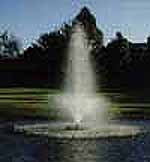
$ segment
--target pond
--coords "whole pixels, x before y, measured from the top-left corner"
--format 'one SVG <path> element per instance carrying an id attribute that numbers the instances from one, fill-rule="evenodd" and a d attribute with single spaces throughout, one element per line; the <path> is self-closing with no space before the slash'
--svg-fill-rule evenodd
<path id="1" fill-rule="evenodd" d="M 39 136 L 28 136 L 21 134 L 6 133 L 0 128 L 0 161 L 5 162 L 71 162 L 134 162 L 150 162 L 150 134 L 146 132 L 138 136 L 128 137 L 124 138 L 120 138 L 80 139 L 58 139 L 50 138 Z M 3 119 L 5 114 L 7 114 L 6 116 L 10 118 L 12 116 L 14 122 L 16 113 L 20 116 L 23 113 L 30 114 L 32 117 L 32 114 L 39 116 L 43 110 L 43 107 L 45 112 L 44 115 L 47 114 L 47 90 L 27 90 L 17 89 L 11 90 L 0 90 L 0 108 Z M 149 122 L 150 103 L 149 90 L 140 92 L 125 92 L 123 93 L 117 90 L 112 92 L 107 91 L 104 95 L 109 97 L 114 104 L 118 108 L 113 111 L 118 113 L 118 109 L 120 109 L 119 117 L 125 117 L 127 122 L 129 122 L 129 117 L 131 121 L 132 120 L 137 121 L 141 123 L 145 123 L 149 125 L 150 121 Z M 34 111 L 37 107 L 41 111 Z M 118 119 L 122 121 L 122 118 Z M 21 109 L 22 107 L 23 111 Z"/>
<path id="2" fill-rule="evenodd" d="M 119 138 L 97 139 L 87 140 L 79 139 L 51 139 L 40 137 L 27 137 L 20 135 L 7 135 L 1 134 L 0 139 L 1 143 L 0 148 L 0 161 L 7 162 L 46 162 L 85 162 L 83 161 L 90 162 L 142 162 L 146 161 L 146 162 L 150 161 L 150 134 L 144 134 L 140 136 L 131 138 Z"/>

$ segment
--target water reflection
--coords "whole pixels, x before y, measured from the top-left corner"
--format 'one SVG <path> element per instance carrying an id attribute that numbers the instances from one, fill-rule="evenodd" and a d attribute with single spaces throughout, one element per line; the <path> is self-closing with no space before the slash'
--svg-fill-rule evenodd
<path id="1" fill-rule="evenodd" d="M 50 142 L 49 149 L 49 157 L 51 162 L 85 162 L 83 161 L 90 162 L 123 162 L 121 161 L 128 162 L 135 159 L 136 159 L 136 162 L 138 162 L 138 158 L 139 159 L 143 158 L 136 155 L 136 153 L 137 149 L 133 148 L 135 147 L 134 139 L 108 139 L 102 140 L 104 139 L 98 140 L 81 140 L 77 139 L 79 140 L 72 140 L 52 141 L 48 141 Z"/>
<path id="2" fill-rule="evenodd" d="M 96 142 L 92 140 L 91 140 L 89 144 L 89 140 L 63 140 L 61 141 L 57 141 L 55 144 L 54 141 L 52 141 L 50 143 L 52 142 L 53 144 L 54 145 L 50 145 L 50 150 L 49 148 L 50 154 L 51 161 L 50 159 L 51 162 L 52 160 L 56 162 L 56 161 L 63 162 L 78 162 L 82 161 L 91 162 L 96 162 L 97 160 L 96 152 L 97 148 Z"/>
<path id="3" fill-rule="evenodd" d="M 150 134 L 145 134 L 138 137 L 130 138 L 118 138 L 96 139 L 89 140 L 85 139 L 69 139 L 49 139 L 47 142 L 47 138 L 27 138 L 19 136 L 16 138 L 9 136 L 4 138 L 0 137 L 1 144 L 0 151 L 0 161 L 10 161 L 9 159 L 11 158 L 13 162 L 20 162 L 24 161 L 31 162 L 145 162 L 150 162 Z"/>

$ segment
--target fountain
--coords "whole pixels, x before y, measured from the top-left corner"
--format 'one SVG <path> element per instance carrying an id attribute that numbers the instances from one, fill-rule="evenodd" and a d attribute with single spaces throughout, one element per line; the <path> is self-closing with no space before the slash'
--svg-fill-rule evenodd
<path id="1" fill-rule="evenodd" d="M 101 96 L 96 94 L 96 79 L 93 69 L 90 57 L 90 54 L 92 47 L 89 43 L 87 37 L 86 33 L 84 32 L 83 27 L 81 24 L 76 24 L 73 29 L 69 45 L 68 53 L 67 70 L 65 79 L 63 89 L 64 94 L 60 98 L 56 98 L 56 103 L 59 105 L 56 107 L 60 107 L 67 110 L 72 118 L 74 124 L 81 125 L 81 123 L 90 121 L 91 122 L 96 122 L 102 125 L 105 123 L 106 124 L 106 111 L 109 104 L 109 102 L 105 100 Z"/>
<path id="2" fill-rule="evenodd" d="M 56 95 L 54 99 L 55 101 L 57 110 L 61 112 L 62 114 L 70 117 L 72 121 L 64 122 L 58 122 L 45 124 L 23 125 L 15 125 L 14 129 L 18 132 L 23 132 L 27 134 L 35 134 L 46 135 L 52 138 L 95 138 L 115 136 L 115 137 L 126 136 L 130 136 L 140 134 L 144 130 L 136 125 L 130 125 L 124 124 L 126 125 L 116 124 L 110 124 L 108 120 L 108 108 L 111 107 L 109 100 L 103 97 L 98 93 L 95 92 L 97 91 L 96 84 L 96 77 L 93 70 L 91 61 L 90 56 L 90 52 L 92 48 L 87 38 L 87 36 L 82 25 L 78 23 L 73 28 L 68 50 L 68 54 L 67 67 L 66 74 L 63 87 L 63 94 Z"/>

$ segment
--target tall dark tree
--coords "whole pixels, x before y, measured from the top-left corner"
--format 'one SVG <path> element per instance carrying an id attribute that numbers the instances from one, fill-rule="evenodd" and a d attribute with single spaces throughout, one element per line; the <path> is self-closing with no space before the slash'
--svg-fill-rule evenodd
<path id="1" fill-rule="evenodd" d="M 150 49 L 150 36 L 148 36 L 147 41 L 147 47 L 149 51 Z"/>
<path id="2" fill-rule="evenodd" d="M 103 45 L 103 32 L 99 29 L 97 28 L 96 23 L 96 19 L 95 17 L 90 11 L 87 7 L 83 7 L 80 11 L 78 15 L 74 18 L 73 23 L 73 25 L 79 23 L 81 23 L 84 27 L 84 28 L 87 33 L 89 39 L 92 44 L 97 48 L 101 48 Z"/>
<path id="3" fill-rule="evenodd" d="M 116 33 L 116 38 L 110 42 L 107 46 L 107 49 L 109 57 L 109 61 L 111 66 L 110 69 L 116 71 L 120 71 L 120 66 L 121 66 L 126 62 L 129 60 L 129 43 L 127 39 L 123 37 L 123 35 L 119 32 Z"/>

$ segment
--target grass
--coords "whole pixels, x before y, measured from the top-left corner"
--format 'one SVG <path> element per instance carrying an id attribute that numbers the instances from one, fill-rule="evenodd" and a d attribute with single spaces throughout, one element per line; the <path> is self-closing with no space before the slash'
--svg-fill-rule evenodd
<path id="1" fill-rule="evenodd" d="M 48 101 L 48 95 L 52 97 L 56 95 L 62 93 L 58 90 L 47 89 L 37 88 L 0 88 L 0 118 L 4 118 L 13 119 L 30 117 L 33 118 L 44 118 L 55 119 L 57 116 L 58 118 L 57 113 L 55 107 L 49 99 Z M 142 102 L 137 103 L 131 102 L 127 103 L 128 99 L 127 98 L 126 102 L 114 103 L 110 110 L 110 112 L 117 115 L 118 116 L 137 117 L 141 116 L 150 118 L 150 103 L 146 102 L 147 103 L 140 103 Z M 119 93 L 112 93 L 106 92 L 102 94 L 105 96 L 118 96 L 124 98 L 126 97 Z"/>
<path id="2" fill-rule="evenodd" d="M 33 89 L 21 88 L 1 88 L 0 91 L 0 117 L 3 118 L 3 117 L 13 119 L 20 117 L 31 117 L 46 116 L 49 110 L 48 109 L 48 99 L 47 101 L 48 94 L 48 90 L 46 89 L 40 89 L 31 88 Z"/>

